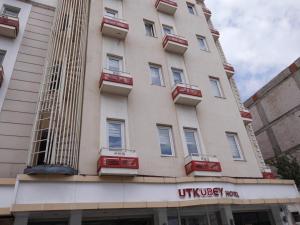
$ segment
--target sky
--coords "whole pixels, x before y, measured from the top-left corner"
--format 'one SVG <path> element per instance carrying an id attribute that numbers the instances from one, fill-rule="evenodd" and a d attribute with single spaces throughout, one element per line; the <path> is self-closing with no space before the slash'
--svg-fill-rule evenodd
<path id="1" fill-rule="evenodd" d="M 236 70 L 235 77 L 243 102 L 251 96 L 275 76 L 288 66 L 300 56 L 300 0 L 206 0 L 205 4 L 212 12 L 212 21 L 221 34 L 220 41 L 223 47 L 228 62 L 232 64 Z"/>

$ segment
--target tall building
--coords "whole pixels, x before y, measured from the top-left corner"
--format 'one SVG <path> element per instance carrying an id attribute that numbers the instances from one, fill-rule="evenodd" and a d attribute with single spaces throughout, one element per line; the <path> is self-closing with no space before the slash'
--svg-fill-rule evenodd
<path id="1" fill-rule="evenodd" d="M 1 91 L 2 105 L 0 115 L 0 206 L 1 224 L 34 225 L 122 224 L 169 225 L 202 225 L 291 224 L 286 211 L 286 205 L 299 202 L 300 198 L 293 181 L 274 179 L 270 170 L 265 164 L 251 125 L 251 115 L 242 104 L 234 80 L 234 69 L 226 60 L 219 41 L 219 32 L 214 28 L 210 19 L 212 13 L 206 7 L 203 1 L 159 0 L 128 1 L 124 0 L 59 0 L 55 5 L 53 1 L 23 1 L 3 0 L 3 8 L 6 3 L 19 9 L 20 31 L 8 42 L 17 45 L 9 73 L 5 69 L 8 62 L 5 55 L 3 66 L 5 74 Z M 8 36 L 7 25 L 10 30 L 17 27 L 3 22 L 8 16 L 3 12 L 4 19 L 0 21 L 0 34 Z M 0 38 L 0 47 L 9 52 L 4 43 L 5 37 Z M 26 12 L 28 17 L 20 16 Z"/>
<path id="2" fill-rule="evenodd" d="M 245 104 L 249 109 L 253 117 L 253 127 L 256 137 L 261 148 L 265 160 L 272 161 L 277 156 L 284 154 L 290 155 L 297 158 L 300 163 L 300 160 L 300 92 L 300 58 L 299 58 L 280 73 L 245 102 Z"/>

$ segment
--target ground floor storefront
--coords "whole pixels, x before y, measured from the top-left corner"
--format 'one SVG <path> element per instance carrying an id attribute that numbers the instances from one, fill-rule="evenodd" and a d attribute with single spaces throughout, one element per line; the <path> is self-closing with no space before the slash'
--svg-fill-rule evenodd
<path id="1" fill-rule="evenodd" d="M 0 224 L 3 225 L 234 225 L 282 225 L 293 224 L 288 221 L 288 216 L 285 211 L 285 206 L 275 205 L 230 206 L 215 205 L 213 206 L 198 206 L 178 208 L 164 208 L 142 209 L 126 209 L 84 210 L 60 211 L 44 212 L 16 213 L 13 218 L 0 218 Z"/>
<path id="2" fill-rule="evenodd" d="M 259 225 L 294 225 L 290 219 L 287 210 L 287 205 L 299 203 L 300 197 L 297 189 L 293 181 L 258 179 L 245 179 L 205 177 L 162 178 L 152 177 L 142 177 L 126 178 L 87 176 L 73 176 L 69 177 L 59 176 L 33 176 L 21 175 L 15 180 L 0 180 L 0 225 L 120 225 Z"/>

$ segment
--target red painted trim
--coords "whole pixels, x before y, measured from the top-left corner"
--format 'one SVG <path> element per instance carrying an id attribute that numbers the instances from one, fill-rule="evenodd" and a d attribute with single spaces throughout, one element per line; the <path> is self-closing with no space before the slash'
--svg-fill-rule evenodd
<path id="1" fill-rule="evenodd" d="M 262 174 L 264 179 L 275 179 L 276 178 L 272 172 L 263 172 Z"/>
<path id="2" fill-rule="evenodd" d="M 214 35 L 219 37 L 220 35 L 219 31 L 216 30 L 212 28 L 210 28 L 211 33 Z"/>
<path id="3" fill-rule="evenodd" d="M 192 161 L 185 165 L 186 174 L 188 175 L 193 172 L 197 171 L 208 172 L 221 172 L 222 170 L 220 163 L 221 162 L 217 162 L 199 161 Z"/>
<path id="4" fill-rule="evenodd" d="M 177 37 L 172 36 L 170 35 L 166 35 L 163 40 L 163 46 L 164 48 L 167 44 L 169 40 L 170 41 L 180 44 L 187 46 L 188 46 L 188 41 L 184 39 Z"/>
<path id="5" fill-rule="evenodd" d="M 98 166 L 97 171 L 99 172 L 101 168 L 112 168 L 129 169 L 139 169 L 139 161 L 137 157 L 124 157 L 106 156 L 100 156 L 99 160 L 98 161 Z"/>
<path id="6" fill-rule="evenodd" d="M 257 101 L 258 97 L 257 94 L 254 94 L 252 97 L 252 99 L 254 102 Z"/>
<path id="7" fill-rule="evenodd" d="M 18 35 L 19 29 L 19 20 L 13 20 L 8 17 L 4 16 L 0 16 L 0 24 L 11 26 L 15 27 L 16 29 L 16 35 Z"/>
<path id="8" fill-rule="evenodd" d="M 235 72 L 234 67 L 229 65 L 224 64 L 224 69 L 227 71 L 229 71 L 233 73 Z"/>
<path id="9" fill-rule="evenodd" d="M 252 116 L 250 112 L 245 111 L 241 111 L 240 113 L 242 118 L 252 119 Z"/>
<path id="10" fill-rule="evenodd" d="M 202 93 L 201 90 L 198 90 L 190 88 L 178 86 L 173 90 L 172 95 L 173 100 L 180 94 L 190 95 L 191 96 L 202 97 Z"/>
<path id="11" fill-rule="evenodd" d="M 115 20 L 112 18 L 103 17 L 101 24 L 101 32 L 105 23 L 106 24 L 107 24 L 121 28 L 129 30 L 129 25 L 127 23 L 116 20 Z"/>
<path id="12" fill-rule="evenodd" d="M 299 70 L 300 67 L 299 67 L 294 63 L 290 65 L 289 68 L 290 72 L 293 73 L 294 73 L 298 70 Z"/>
<path id="13" fill-rule="evenodd" d="M 130 85 L 132 86 L 133 84 L 133 79 L 131 77 L 127 77 L 119 75 L 118 75 L 107 73 L 102 72 L 101 75 L 99 85 L 100 88 L 101 86 L 103 82 L 103 81 L 107 81 L 116 83 Z"/>
<path id="14" fill-rule="evenodd" d="M 211 16 L 212 12 L 207 8 L 206 7 L 202 7 L 204 13 L 210 16 Z"/>
<path id="15" fill-rule="evenodd" d="M 4 73 L 3 68 L 1 65 L 0 72 L 0 88 L 1 88 L 4 78 Z"/>
<path id="16" fill-rule="evenodd" d="M 169 0 L 157 0 L 155 4 L 155 8 L 157 8 L 160 2 L 167 4 L 172 6 L 177 7 L 177 3 L 173 1 Z"/>

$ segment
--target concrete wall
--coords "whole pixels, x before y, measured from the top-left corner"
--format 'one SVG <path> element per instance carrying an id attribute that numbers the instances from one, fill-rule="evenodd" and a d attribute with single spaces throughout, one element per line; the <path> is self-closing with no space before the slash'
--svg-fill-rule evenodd
<path id="1" fill-rule="evenodd" d="M 249 99 L 244 103 L 251 111 L 253 118 L 253 127 L 265 159 L 270 159 L 276 155 L 285 152 L 291 153 L 292 155 L 297 156 L 299 160 L 300 142 L 300 68 L 300 59 L 297 59 L 292 65 L 283 71 L 276 77 L 260 90 L 250 99 Z"/>
<path id="2" fill-rule="evenodd" d="M 22 30 L 17 39 L 20 43 L 20 47 L 14 51 L 16 54 L 15 65 L 11 67 L 12 72 L 11 77 L 5 76 L 7 91 L 1 93 L 4 99 L 2 109 L 0 113 L 0 177 L 15 177 L 18 173 L 22 173 L 28 158 L 28 150 L 38 97 L 41 82 L 44 69 L 51 26 L 54 14 L 52 10 L 46 9 L 15 1 L 11 1 L 12 5 L 22 5 L 24 9 L 28 14 L 28 22 L 26 16 L 20 17 L 21 27 Z M 2 41 L 2 37 L 0 37 L 0 45 Z M 10 48 L 7 53 L 10 54 Z"/>
<path id="3" fill-rule="evenodd" d="M 200 5 L 195 3 L 198 14 L 197 16 L 189 14 L 184 1 L 178 1 L 178 8 L 174 16 L 170 16 L 157 12 L 154 6 L 155 0 L 139 1 L 125 1 L 120 5 L 123 17 L 129 24 L 129 32 L 125 41 L 102 37 L 100 30 L 100 24 L 103 14 L 104 8 L 116 4 L 121 4 L 119 0 L 105 1 L 91 0 L 86 73 L 85 79 L 81 143 L 79 169 L 80 174 L 96 174 L 96 164 L 100 147 L 107 147 L 105 140 L 106 135 L 105 122 L 108 116 L 122 113 L 119 119 L 126 119 L 128 147 L 137 151 L 140 162 L 139 175 L 185 176 L 184 166 L 185 144 L 182 133 L 183 126 L 191 125 L 197 129 L 206 154 L 217 155 L 222 165 L 224 176 L 241 177 L 257 177 L 261 176 L 252 147 L 236 103 L 219 54 Z M 134 86 L 128 98 L 117 96 L 100 94 L 98 86 L 101 71 L 107 53 L 119 54 L 125 58 L 125 70 L 133 76 Z M 172 78 L 171 69 L 172 65 L 183 69 L 190 84 L 199 86 L 203 94 L 203 100 L 196 108 L 190 107 L 183 109 L 173 103 L 171 95 L 172 85 Z M 162 47 L 162 24 L 173 25 L 178 35 L 183 36 L 189 41 L 189 47 L 184 56 L 180 56 L 165 52 Z M 175 157 L 161 157 L 156 124 L 164 124 L 172 126 L 175 149 Z M 226 131 L 237 132 L 246 161 L 234 161 L 225 134 Z M 148 62 L 162 65 L 162 70 L 165 83 L 163 87 L 150 85 Z M 226 98 L 214 98 L 209 81 L 209 76 L 219 77 Z M 157 37 L 155 38 L 146 36 L 143 19 L 154 21 Z M 210 52 L 200 50 L 197 42 L 196 35 L 206 36 Z"/>

